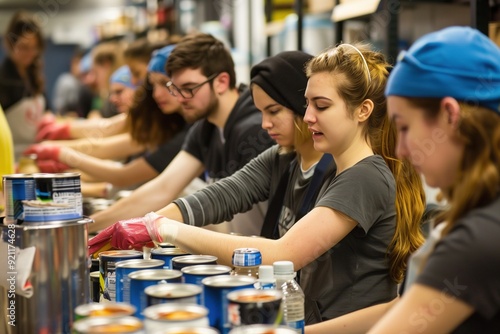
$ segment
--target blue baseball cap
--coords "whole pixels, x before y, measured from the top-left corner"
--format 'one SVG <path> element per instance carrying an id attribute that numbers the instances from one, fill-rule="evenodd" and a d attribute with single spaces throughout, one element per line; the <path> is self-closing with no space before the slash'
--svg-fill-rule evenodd
<path id="1" fill-rule="evenodd" d="M 132 77 L 131 72 L 128 66 L 124 65 L 117 69 L 110 77 L 110 83 L 119 83 L 124 85 L 130 88 L 134 88 L 135 90 L 136 86 L 132 83 Z"/>
<path id="2" fill-rule="evenodd" d="M 461 101 L 479 105 L 500 113 L 500 48 L 496 45 L 486 36 L 477 30 L 469 27 L 455 27 L 447 28 L 425 35 L 416 41 L 407 52 L 402 52 L 398 58 L 398 62 L 390 74 L 385 92 L 386 96 L 394 95 L 408 97 L 441 98 L 449 96 Z"/>
<path id="3" fill-rule="evenodd" d="M 175 46 L 176 45 L 169 45 L 153 52 L 152 55 L 151 59 L 148 65 L 148 72 L 158 72 L 167 75 L 165 67 L 167 60 Z"/>

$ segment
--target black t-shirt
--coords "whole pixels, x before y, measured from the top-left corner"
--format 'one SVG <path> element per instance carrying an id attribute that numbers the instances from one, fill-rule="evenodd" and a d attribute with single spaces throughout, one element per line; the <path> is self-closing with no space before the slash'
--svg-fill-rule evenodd
<path id="1" fill-rule="evenodd" d="M 249 90 L 247 89 L 241 93 L 239 98 L 232 110 L 226 124 L 222 130 L 218 128 L 204 119 L 196 122 L 189 131 L 182 149 L 195 157 L 205 165 L 205 179 L 208 183 L 212 183 L 218 180 L 233 174 L 260 153 L 271 147 L 274 143 L 265 130 L 262 129 L 261 124 L 262 117 L 260 112 L 253 103 Z"/>
<path id="2" fill-rule="evenodd" d="M 455 227 L 437 243 L 416 281 L 417 283 L 434 288 L 447 294 L 458 298 L 474 308 L 475 312 L 465 321 L 452 332 L 455 333 L 500 333 L 500 196 L 495 200 L 486 206 L 472 210 L 465 216 L 456 222 Z"/>
<path id="3" fill-rule="evenodd" d="M 152 166 L 159 174 L 166 168 L 181 149 L 189 128 L 191 126 L 186 125 L 183 130 L 178 133 L 172 138 L 168 140 L 164 143 L 158 147 L 158 149 L 150 153 L 147 153 L 144 158 L 148 164 Z"/>

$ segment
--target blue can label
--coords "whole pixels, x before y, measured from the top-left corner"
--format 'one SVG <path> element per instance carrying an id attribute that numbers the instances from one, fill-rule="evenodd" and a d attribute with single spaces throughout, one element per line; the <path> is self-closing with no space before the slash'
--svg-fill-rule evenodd
<path id="1" fill-rule="evenodd" d="M 24 221 L 25 217 L 25 211 L 23 202 L 27 200 L 35 200 L 36 197 L 35 192 L 35 180 L 33 176 L 18 174 L 14 174 L 10 175 L 4 175 L 3 180 L 3 186 L 5 197 L 6 206 L 5 209 L 5 219 L 6 223 L 13 223 L 13 224 Z"/>

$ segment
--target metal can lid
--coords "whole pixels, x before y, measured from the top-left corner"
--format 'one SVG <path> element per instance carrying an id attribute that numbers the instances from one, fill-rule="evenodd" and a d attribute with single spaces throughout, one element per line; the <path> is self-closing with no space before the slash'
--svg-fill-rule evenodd
<path id="1" fill-rule="evenodd" d="M 197 334 L 220 334 L 218 333 L 220 332 L 215 329 L 208 327 L 202 327 L 182 326 L 175 326 L 167 328 L 166 328 L 157 334 L 182 334 L 186 333 Z"/>
<path id="2" fill-rule="evenodd" d="M 296 334 L 297 332 L 293 329 L 289 327 L 283 326 L 279 326 L 277 327 L 273 325 L 255 324 L 257 325 L 249 325 L 233 328 L 228 334 L 270 334 L 268 333 L 277 334 Z"/>
<path id="3" fill-rule="evenodd" d="M 227 295 L 227 299 L 232 302 L 241 303 L 263 303 L 268 302 L 277 301 L 282 299 L 282 292 L 278 290 L 274 289 L 260 290 L 252 288 L 244 289 L 229 292 Z"/>
<path id="4" fill-rule="evenodd" d="M 138 333 L 142 332 L 143 326 L 142 322 L 137 318 L 130 316 L 114 318 L 95 317 L 87 318 L 79 320 L 74 322 L 73 327 L 74 331 L 79 334 L 86 334 L 109 333 L 113 332 L 118 333 Z"/>
<path id="5" fill-rule="evenodd" d="M 74 311 L 76 315 L 87 317 L 121 317 L 125 316 L 132 315 L 136 312 L 136 308 L 132 305 L 126 303 L 114 302 L 107 302 L 105 303 L 95 303 L 83 304 L 76 307 Z"/>
<path id="6" fill-rule="evenodd" d="M 182 272 L 178 270 L 168 269 L 147 269 L 145 270 L 141 270 L 132 272 L 127 276 L 132 280 L 163 280 L 174 279 L 182 277 Z"/>
<path id="7" fill-rule="evenodd" d="M 202 293 L 202 289 L 199 285 L 184 283 L 170 283 L 166 284 L 160 284 L 149 286 L 144 289 L 144 293 L 148 296 L 156 297 L 157 298 L 172 299 L 185 298 L 194 296 L 198 295 Z"/>
<path id="8" fill-rule="evenodd" d="M 190 254 L 186 252 L 179 248 L 156 248 L 152 250 L 151 253 L 157 255 L 188 255 Z"/>
<path id="9" fill-rule="evenodd" d="M 172 322 L 196 320 L 208 316 L 208 309 L 205 307 L 197 304 L 187 303 L 164 303 L 151 306 L 145 308 L 143 312 L 145 318 L 160 321 Z"/>
<path id="10" fill-rule="evenodd" d="M 185 255 L 183 256 L 179 256 L 172 259 L 172 262 L 186 264 L 197 264 L 202 263 L 200 264 L 211 262 L 216 262 L 218 258 L 216 256 L 208 255 Z"/>
<path id="11" fill-rule="evenodd" d="M 262 258 L 261 254 L 259 250 L 255 248 L 240 248 L 234 250 L 232 258 L 232 262 L 234 266 L 259 266 L 262 262 Z"/>
<path id="12" fill-rule="evenodd" d="M 216 276 L 211 276 L 205 278 L 201 281 L 203 285 L 216 288 L 237 287 L 243 286 L 250 285 L 254 284 L 256 282 L 256 278 L 249 276 L 244 276 L 222 275 L 218 275 Z"/>
<path id="13" fill-rule="evenodd" d="M 126 260 L 120 261 L 115 263 L 115 268 L 151 268 L 155 267 L 162 266 L 164 265 L 165 261 L 158 259 L 129 259 L 131 260 Z"/>
<path id="14" fill-rule="evenodd" d="M 183 274 L 196 275 L 217 275 L 226 274 L 230 272 L 231 268 L 227 266 L 223 265 L 213 264 L 209 264 L 205 265 L 194 265 L 185 267 L 181 269 L 181 270 Z"/>
<path id="15" fill-rule="evenodd" d="M 100 253 L 99 254 L 99 258 L 102 259 L 117 259 L 121 258 L 125 259 L 142 257 L 143 253 L 139 251 L 131 250 L 110 250 L 108 251 L 104 251 Z"/>

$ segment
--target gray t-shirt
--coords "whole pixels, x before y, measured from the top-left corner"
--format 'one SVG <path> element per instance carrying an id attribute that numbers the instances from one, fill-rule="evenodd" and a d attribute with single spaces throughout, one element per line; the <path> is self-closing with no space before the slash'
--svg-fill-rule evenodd
<path id="1" fill-rule="evenodd" d="M 332 175 L 323 186 L 318 196 L 316 207 L 321 206 L 331 208 L 348 216 L 357 222 L 358 226 L 327 252 L 300 270 L 300 284 L 304 291 L 306 298 L 306 324 L 312 324 L 336 317 L 372 305 L 392 300 L 396 295 L 396 283 L 389 277 L 389 262 L 386 254 L 395 230 L 395 183 L 392 173 L 381 156 L 375 155 L 366 158 L 338 175 Z"/>
<path id="2" fill-rule="evenodd" d="M 420 284 L 431 287 L 449 296 L 435 302 L 436 311 L 441 307 L 445 307 L 447 300 L 452 296 L 460 299 L 474 308 L 475 312 L 465 321 L 456 328 L 452 333 L 500 333 L 500 244 L 498 240 L 500 235 L 500 196 L 488 205 L 470 211 L 467 215 L 458 220 L 452 230 L 437 243 L 434 249 L 416 280 Z M 415 323 L 424 326 L 425 319 L 415 319 Z M 408 269 L 412 269 L 412 260 Z"/>

